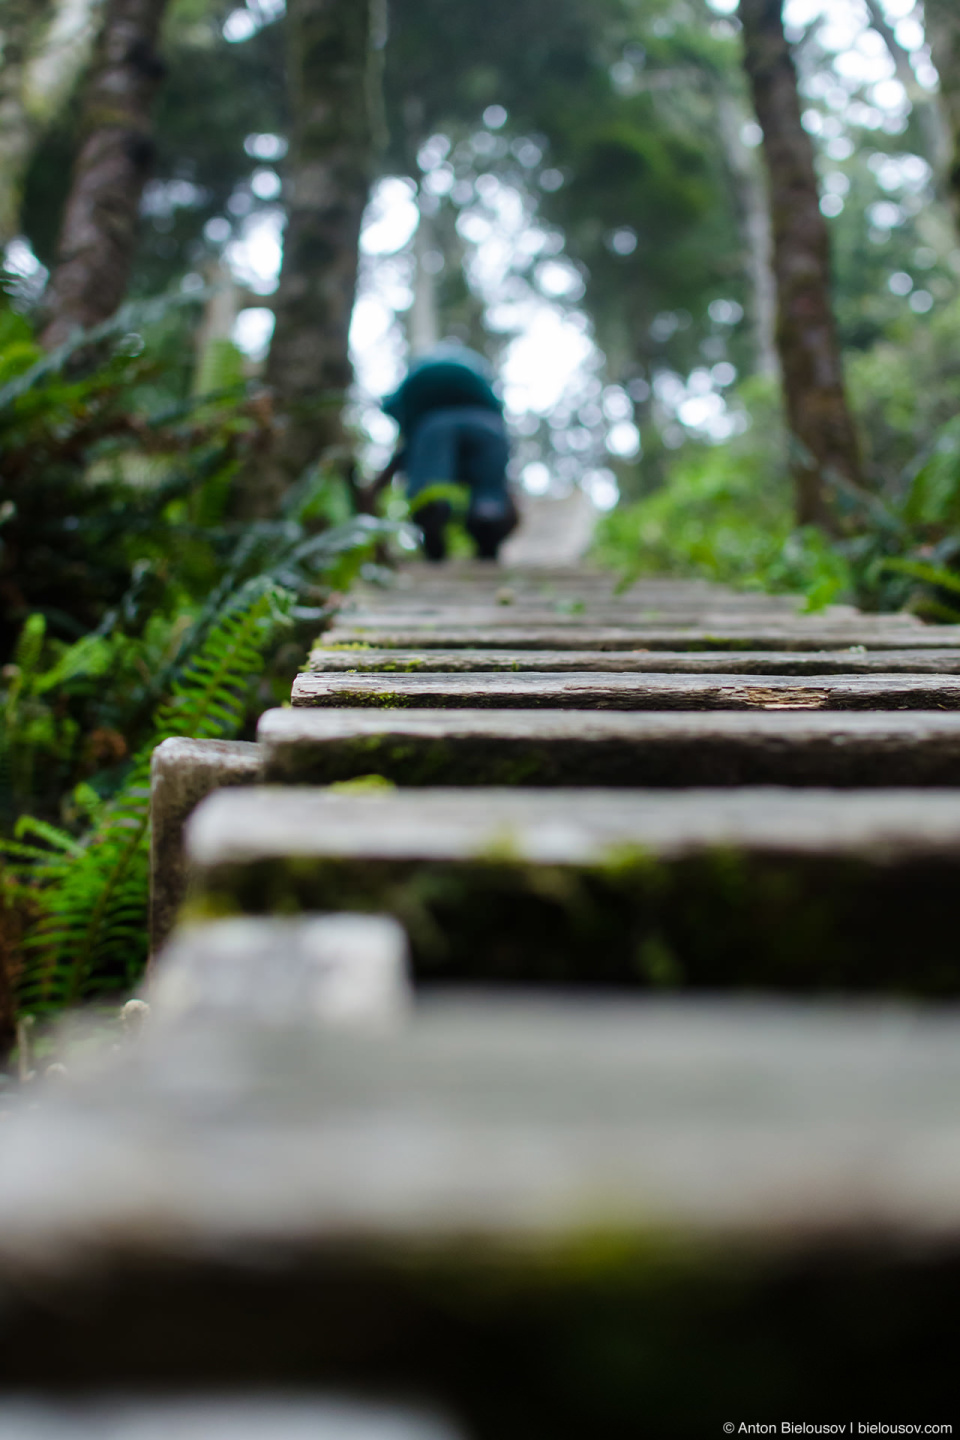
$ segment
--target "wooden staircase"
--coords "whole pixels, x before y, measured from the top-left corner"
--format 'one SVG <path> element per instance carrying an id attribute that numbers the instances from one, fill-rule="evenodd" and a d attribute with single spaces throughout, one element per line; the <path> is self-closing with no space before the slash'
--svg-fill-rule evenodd
<path id="1" fill-rule="evenodd" d="M 621 595 L 601 572 L 408 566 L 389 588 L 360 591 L 314 651 L 287 708 L 264 715 L 256 745 L 168 740 L 154 756 L 151 1014 L 137 1040 L 55 1084 L 0 1125 L 0 1380 L 6 1394 L 80 1388 L 96 1415 L 117 1396 L 155 1416 L 160 1389 L 200 1406 L 244 1404 L 265 1418 L 255 1440 L 299 1440 L 304 1405 L 318 1440 L 599 1440 L 715 1435 L 744 1422 L 952 1422 L 960 1263 L 960 630 L 838 608 L 804 617 L 793 601 L 683 581 L 643 580 Z M 45 1439 L 80 1440 L 63 1416 L 44 1399 Z"/>

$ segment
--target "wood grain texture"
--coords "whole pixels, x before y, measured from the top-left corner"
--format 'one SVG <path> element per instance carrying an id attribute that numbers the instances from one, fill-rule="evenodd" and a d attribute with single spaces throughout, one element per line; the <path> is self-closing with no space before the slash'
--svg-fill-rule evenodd
<path id="1" fill-rule="evenodd" d="M 801 685 L 796 678 L 773 675 L 750 679 L 716 675 L 558 673 L 500 673 L 478 674 L 433 674 L 397 673 L 387 678 L 381 674 L 329 675 L 313 673 L 296 676 L 292 692 L 292 706 L 305 708 L 372 707 L 527 709 L 549 709 L 653 711 L 672 710 L 927 710 L 960 708 L 960 676 L 821 676 Z"/>
<path id="2" fill-rule="evenodd" d="M 725 625 L 720 628 L 604 625 L 580 621 L 529 626 L 506 623 L 481 628 L 440 622 L 416 625 L 384 619 L 376 624 L 335 623 L 322 637 L 327 645 L 389 649 L 474 649 L 638 651 L 815 651 L 855 647 L 871 650 L 940 649 L 960 645 L 960 627 L 909 627 L 864 619 L 833 627 L 818 625 L 814 620 L 776 625 Z"/>
<path id="3" fill-rule="evenodd" d="M 868 650 L 864 647 L 817 651 L 665 651 L 519 650 L 423 649 L 399 650 L 368 648 L 342 649 L 318 644 L 310 653 L 307 670 L 313 674 L 480 673 L 505 672 L 666 674 L 807 676 L 830 675 L 960 675 L 960 649 Z"/>
<path id="4" fill-rule="evenodd" d="M 960 714 L 930 711 L 854 713 L 611 713 L 552 710 L 528 711 L 298 708 L 265 712 L 258 729 L 266 780 L 291 784 L 326 784 L 374 773 L 396 783 L 413 785 L 640 786 L 743 785 L 938 786 L 960 784 Z"/>

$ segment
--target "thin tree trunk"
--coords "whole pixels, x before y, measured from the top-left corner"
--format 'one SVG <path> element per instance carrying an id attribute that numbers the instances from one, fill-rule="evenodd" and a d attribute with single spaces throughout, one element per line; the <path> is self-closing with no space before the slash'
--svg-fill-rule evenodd
<path id="1" fill-rule="evenodd" d="M 772 379 L 779 378 L 779 360 L 776 347 L 776 285 L 772 266 L 773 252 L 769 199 L 764 175 L 755 153 L 743 143 L 741 131 L 745 118 L 740 103 L 725 89 L 716 95 L 720 135 L 736 191 L 738 212 L 751 295 L 751 322 L 753 331 L 756 373 Z"/>
<path id="2" fill-rule="evenodd" d="M 949 182 L 957 218 L 960 223 L 960 10 L 956 0 L 925 0 L 925 29 L 939 77 L 941 106 L 949 132 Z"/>
<path id="3" fill-rule="evenodd" d="M 0 16 L 0 247 L 4 246 L 19 233 L 20 202 L 22 183 L 34 142 L 33 125 L 25 104 L 24 91 L 29 47 L 33 33 L 43 14 L 41 0 L 5 0 Z"/>
<path id="4" fill-rule="evenodd" d="M 741 0 L 739 15 L 743 26 L 746 70 L 750 81 L 770 179 L 774 264 L 778 300 L 777 343 L 783 377 L 785 406 L 792 442 L 791 463 L 795 481 L 798 523 L 835 529 L 825 484 L 832 473 L 858 485 L 862 483 L 859 447 L 844 388 L 841 357 L 831 301 L 830 243 L 826 223 L 821 213 L 812 144 L 802 125 L 795 66 L 784 33 L 780 0 Z"/>
<path id="5" fill-rule="evenodd" d="M 48 349 L 64 341 L 77 325 L 88 328 L 110 317 L 124 298 L 137 241 L 140 200 L 155 155 L 150 111 L 164 69 L 156 48 L 166 0 L 109 0 L 84 106 L 83 136 L 64 213 L 56 264 L 49 289 L 48 322 L 42 338 Z"/>
<path id="6" fill-rule="evenodd" d="M 24 180 L 37 145 L 69 101 L 80 76 L 88 64 L 101 19 L 103 0 L 59 0 L 51 7 L 38 0 L 4 0 L 0 8 L 0 216 L 0 248 L 20 233 L 20 215 Z"/>
<path id="7" fill-rule="evenodd" d="M 440 339 L 435 275 L 428 267 L 425 258 L 435 250 L 433 231 L 430 219 L 421 209 L 419 225 L 414 240 L 414 261 L 415 265 L 413 303 L 410 310 L 409 333 L 410 347 L 414 357 L 423 354 L 434 348 Z"/>
<path id="8" fill-rule="evenodd" d="M 308 464 L 344 444 L 341 414 L 344 395 L 352 379 L 348 342 L 357 276 L 360 227 L 372 179 L 374 140 L 370 109 L 370 68 L 379 58 L 374 48 L 379 36 L 371 34 L 370 0 L 289 0 L 287 14 L 289 83 L 294 125 L 285 176 L 287 213 L 282 272 L 275 304 L 276 325 L 265 377 L 276 398 L 278 428 L 271 464 L 244 482 L 237 503 L 244 514 L 273 514 L 283 493 Z"/>

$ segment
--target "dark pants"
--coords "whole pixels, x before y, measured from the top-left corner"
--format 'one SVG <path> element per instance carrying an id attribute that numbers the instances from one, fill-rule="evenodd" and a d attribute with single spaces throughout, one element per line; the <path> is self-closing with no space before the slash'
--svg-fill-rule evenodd
<path id="1" fill-rule="evenodd" d="M 465 528 L 472 535 L 482 556 L 495 556 L 498 545 L 517 525 L 516 511 L 507 487 L 506 469 L 510 450 L 502 416 L 482 407 L 447 407 L 431 412 L 419 421 L 408 441 L 405 465 L 410 500 L 435 483 L 461 483 L 470 486 L 470 500 Z M 424 531 L 425 547 L 430 558 L 444 558 L 442 530 L 450 509 L 443 501 L 425 505 L 416 516 Z"/>

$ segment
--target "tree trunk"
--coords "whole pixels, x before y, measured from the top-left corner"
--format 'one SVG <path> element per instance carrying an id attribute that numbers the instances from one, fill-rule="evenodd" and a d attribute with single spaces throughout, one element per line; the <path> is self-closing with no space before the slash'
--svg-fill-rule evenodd
<path id="1" fill-rule="evenodd" d="M 373 61 L 370 0 L 289 0 L 287 14 L 289 83 L 294 126 L 284 183 L 288 215 L 281 277 L 275 304 L 276 324 L 265 376 L 276 397 L 278 425 L 271 465 L 240 487 L 239 508 L 247 514 L 273 514 L 283 494 L 309 463 L 344 444 L 341 416 L 343 398 L 352 378 L 348 341 L 356 285 L 360 228 L 372 178 L 374 144 L 370 108 L 370 67 Z"/>
<path id="2" fill-rule="evenodd" d="M 0 249 L 18 234 L 22 182 L 34 143 L 33 126 L 25 104 L 24 94 L 29 44 L 42 14 L 41 0 L 5 0 L 0 18 Z"/>
<path id="3" fill-rule="evenodd" d="M 826 222 L 821 212 L 812 144 L 802 125 L 796 72 L 783 27 L 780 0 L 741 0 L 739 15 L 743 26 L 746 68 L 763 137 L 763 146 L 770 182 L 774 262 L 778 302 L 777 335 L 788 427 L 792 438 L 791 464 L 795 480 L 798 523 L 836 529 L 827 495 L 827 479 L 834 474 L 860 486 L 862 480 L 859 446 L 844 387 L 841 356 L 831 302 L 830 246 Z"/>
<path id="4" fill-rule="evenodd" d="M 166 0 L 110 0 L 85 98 L 82 140 L 65 208 L 55 269 L 51 280 L 48 303 L 49 320 L 42 339 L 48 349 L 64 341 L 77 326 L 88 328 L 109 318 L 124 298 L 137 239 L 140 199 L 154 156 L 150 110 L 163 70 L 156 47 Z"/>
<path id="5" fill-rule="evenodd" d="M 745 254 L 745 264 L 751 292 L 751 323 L 753 332 L 756 373 L 772 379 L 778 378 L 780 373 L 776 342 L 776 285 L 772 267 L 773 253 L 769 199 L 762 169 L 755 153 L 743 143 L 741 132 L 745 118 L 741 104 L 724 88 L 716 96 L 719 131 L 736 192 L 738 215 Z"/>
<path id="6" fill-rule="evenodd" d="M 23 184 L 29 164 L 41 138 L 67 105 L 78 79 L 89 60 L 100 19 L 101 0 L 58 0 L 51 9 L 39 0 L 4 0 L 0 33 L 0 248 L 19 234 Z"/>
<path id="7" fill-rule="evenodd" d="M 440 338 L 435 274 L 428 266 L 427 257 L 435 251 L 433 228 L 429 217 L 421 208 L 419 225 L 414 239 L 414 271 L 413 302 L 409 314 L 409 334 L 410 348 L 414 357 L 424 354 L 436 346 Z"/>
<path id="8" fill-rule="evenodd" d="M 939 75 L 941 107 L 947 123 L 950 138 L 948 166 L 950 188 L 958 221 L 960 223 L 960 12 L 956 0 L 925 0 L 925 23 L 927 38 L 931 46 L 932 56 Z"/>

